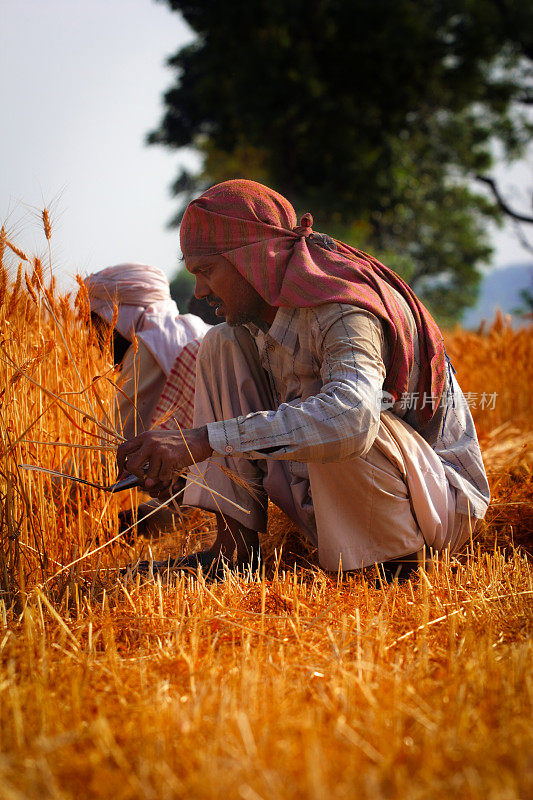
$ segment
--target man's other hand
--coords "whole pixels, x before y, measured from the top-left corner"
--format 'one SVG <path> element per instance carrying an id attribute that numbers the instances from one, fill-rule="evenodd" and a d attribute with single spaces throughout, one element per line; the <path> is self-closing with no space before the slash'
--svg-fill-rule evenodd
<path id="1" fill-rule="evenodd" d="M 182 470 L 195 462 L 201 462 L 213 453 L 208 439 L 207 426 L 202 427 L 181 431 L 156 429 L 139 435 L 121 444 L 117 452 L 117 465 L 121 478 L 131 473 L 144 480 L 144 488 L 153 496 L 158 496 L 168 488 Z"/>

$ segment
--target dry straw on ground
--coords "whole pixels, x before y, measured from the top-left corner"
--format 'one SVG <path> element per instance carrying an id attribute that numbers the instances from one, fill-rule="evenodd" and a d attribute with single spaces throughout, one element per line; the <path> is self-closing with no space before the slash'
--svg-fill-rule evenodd
<path id="1" fill-rule="evenodd" d="M 533 793 L 531 646 L 532 415 L 533 339 L 530 328 L 513 332 L 500 317 L 482 334 L 454 331 L 446 342 L 463 388 L 477 397 L 475 416 L 495 498 L 486 521 L 460 558 L 445 559 L 407 584 L 381 588 L 361 575 L 342 580 L 322 572 L 287 520 L 277 513 L 263 544 L 267 557 L 266 574 L 210 584 L 184 577 L 162 583 L 141 579 L 126 586 L 117 577 L 116 567 L 141 555 L 176 553 L 198 547 L 211 532 L 211 520 L 195 511 L 159 542 L 116 540 L 118 503 L 134 501 L 52 483 L 47 474 L 25 473 L 16 465 L 33 462 L 54 470 L 69 465 L 90 479 L 105 483 L 113 478 L 113 451 L 118 440 L 101 408 L 109 409 L 112 376 L 81 321 L 87 310 L 83 296 L 75 313 L 50 283 L 52 229 L 48 215 L 42 214 L 48 258 L 30 260 L 2 230 L 0 284 L 1 444 L 0 593 L 0 796 L 8 800 L 86 798 L 380 798 L 525 798 Z M 497 394 L 493 409 L 481 397 Z"/>

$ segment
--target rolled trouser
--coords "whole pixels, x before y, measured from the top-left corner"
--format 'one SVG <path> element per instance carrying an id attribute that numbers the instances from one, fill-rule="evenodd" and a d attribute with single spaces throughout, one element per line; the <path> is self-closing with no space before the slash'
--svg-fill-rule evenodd
<path id="1" fill-rule="evenodd" d="M 460 545 L 468 532 L 465 519 L 455 513 L 456 491 L 449 486 L 440 461 L 426 442 L 408 425 L 390 412 L 383 412 L 375 442 L 366 454 L 348 461 L 323 463 L 311 462 L 306 465 L 266 457 L 262 459 L 217 455 L 192 467 L 184 499 L 185 504 L 224 514 L 257 531 L 265 531 L 268 498 L 284 511 L 318 549 L 320 562 L 325 569 L 355 569 L 422 551 L 425 546 L 437 550 Z M 254 339 L 246 328 L 223 325 L 212 328 L 203 340 L 197 360 L 194 425 L 199 426 L 277 407 L 261 364 Z"/>

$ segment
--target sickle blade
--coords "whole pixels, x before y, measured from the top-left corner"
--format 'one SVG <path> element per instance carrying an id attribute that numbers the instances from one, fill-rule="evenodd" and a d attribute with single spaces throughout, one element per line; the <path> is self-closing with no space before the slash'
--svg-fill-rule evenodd
<path id="1" fill-rule="evenodd" d="M 109 485 L 102 485 L 68 474 L 35 465 L 25 464 L 19 464 L 18 467 L 31 471 L 41 472 L 59 478 L 64 479 L 107 492 L 114 493 L 133 488 L 141 484 L 141 480 L 134 475 L 131 475 L 126 478 Z"/>

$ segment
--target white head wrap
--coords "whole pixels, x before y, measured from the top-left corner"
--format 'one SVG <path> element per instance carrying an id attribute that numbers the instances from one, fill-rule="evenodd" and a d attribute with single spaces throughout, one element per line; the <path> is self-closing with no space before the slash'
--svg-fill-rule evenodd
<path id="1" fill-rule="evenodd" d="M 194 315 L 180 315 L 176 303 L 171 299 L 168 279 L 160 269 L 145 264 L 125 263 L 106 268 L 87 277 L 84 281 L 88 291 L 91 310 L 111 325 L 113 321 L 113 306 L 118 306 L 118 316 L 115 327 L 126 340 L 131 341 L 133 331 L 142 340 L 167 376 L 182 348 L 191 340 L 203 336 L 210 326 Z"/>

